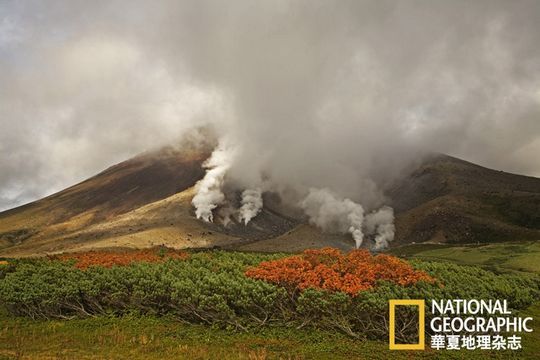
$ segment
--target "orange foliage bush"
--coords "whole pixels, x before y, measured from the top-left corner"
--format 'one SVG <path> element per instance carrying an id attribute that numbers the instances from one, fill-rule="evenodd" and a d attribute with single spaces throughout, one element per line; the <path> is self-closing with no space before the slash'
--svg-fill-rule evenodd
<path id="1" fill-rule="evenodd" d="M 96 251 L 61 255 L 59 258 L 62 260 L 76 260 L 74 266 L 80 269 L 85 269 L 91 266 L 96 266 L 111 267 L 115 265 L 118 266 L 126 266 L 132 263 L 139 262 L 151 262 L 149 263 L 160 262 L 169 259 L 186 259 L 190 255 L 186 252 L 163 247 L 146 249 L 124 252 Z"/>
<path id="2" fill-rule="evenodd" d="M 344 292 L 354 296 L 360 291 L 368 290 L 374 286 L 378 280 L 387 280 L 403 286 L 412 285 L 420 281 L 435 282 L 435 280 L 423 271 L 415 270 L 410 264 L 405 261 L 393 256 L 382 254 L 374 256 L 368 251 L 363 249 L 354 250 L 345 255 L 338 250 L 330 247 L 318 250 L 305 250 L 302 254 L 271 261 L 262 262 L 256 267 L 250 268 L 246 271 L 246 275 L 251 278 L 263 280 L 271 283 L 286 287 L 290 290 L 312 288 Z"/>

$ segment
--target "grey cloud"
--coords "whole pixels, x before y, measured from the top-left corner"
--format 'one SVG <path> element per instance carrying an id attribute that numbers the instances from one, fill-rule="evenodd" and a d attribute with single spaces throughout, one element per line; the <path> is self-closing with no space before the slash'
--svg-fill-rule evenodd
<path id="1" fill-rule="evenodd" d="M 220 134 L 241 149 L 228 174 L 229 180 L 245 188 L 257 188 L 263 179 L 271 178 L 276 187 L 307 191 L 310 187 L 327 188 L 372 208 L 381 204 L 381 187 L 424 151 L 446 152 L 494 168 L 540 176 L 540 1 L 275 1 L 133 1 L 4 1 L 0 6 L 0 208 L 6 208 L 60 189 L 140 151 L 173 141 L 191 126 L 208 123 L 217 127 Z"/>

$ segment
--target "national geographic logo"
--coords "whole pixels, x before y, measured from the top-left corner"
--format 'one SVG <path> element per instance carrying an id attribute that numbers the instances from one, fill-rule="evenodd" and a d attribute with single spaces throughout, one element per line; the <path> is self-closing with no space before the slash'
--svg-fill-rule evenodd
<path id="1" fill-rule="evenodd" d="M 425 300 L 401 299 L 403 300 L 389 300 L 389 306 L 390 314 L 389 325 L 390 329 L 389 334 L 389 350 L 425 350 Z M 396 306 L 417 306 L 419 315 L 418 343 L 414 344 L 397 344 L 395 341 Z"/>
<path id="2" fill-rule="evenodd" d="M 530 325 L 533 317 L 525 317 L 513 316 L 508 307 L 507 300 L 448 299 L 450 300 L 430 300 L 431 308 L 431 316 L 428 328 L 430 333 L 430 347 L 435 350 L 517 350 L 522 349 L 520 333 L 533 331 Z M 389 350 L 424 350 L 426 325 L 425 314 L 425 299 L 400 299 L 398 300 L 389 300 Z M 406 344 L 396 343 L 396 310 L 397 306 L 413 306 L 418 307 L 418 343 L 412 343 Z"/>

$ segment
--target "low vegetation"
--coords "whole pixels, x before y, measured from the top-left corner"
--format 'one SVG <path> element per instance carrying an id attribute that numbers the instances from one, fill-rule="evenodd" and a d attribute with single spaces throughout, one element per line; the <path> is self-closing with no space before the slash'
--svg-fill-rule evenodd
<path id="1" fill-rule="evenodd" d="M 63 255 L 58 257 L 58 259 L 66 261 L 75 260 L 74 267 L 81 269 L 86 269 L 92 266 L 102 266 L 108 268 L 115 266 L 126 266 L 133 263 L 138 262 L 154 263 L 164 261 L 168 259 L 185 259 L 190 255 L 184 251 L 180 251 L 164 247 L 157 247 L 159 248 L 144 249 L 133 251 L 116 252 L 108 251 L 93 251 Z"/>
<path id="2" fill-rule="evenodd" d="M 305 250 L 303 254 L 270 261 L 263 262 L 256 267 L 246 270 L 246 276 L 256 279 L 260 279 L 284 287 L 293 295 L 295 291 L 310 289 L 338 291 L 354 296 L 365 290 L 373 289 L 381 281 L 386 281 L 403 286 L 413 285 L 421 281 L 435 284 L 435 279 L 431 277 L 422 271 L 416 270 L 408 263 L 396 257 L 383 254 L 375 256 L 365 249 L 351 251 L 345 255 L 337 249 L 328 248 L 320 250 Z"/>
<path id="3" fill-rule="evenodd" d="M 309 328 L 297 329 L 293 327 L 266 327 L 248 332 L 233 332 L 203 325 L 180 323 L 175 318 L 146 316 L 101 317 L 70 320 L 37 320 L 3 315 L 0 311 L 0 359 L 129 359 L 133 360 L 166 359 L 236 359 L 255 360 L 278 359 L 381 359 L 537 359 L 540 348 L 536 332 L 525 334 L 523 341 L 523 351 L 433 351 L 428 348 L 424 351 L 389 351 L 387 341 L 358 340 L 337 332 Z M 540 327 L 540 305 L 527 309 L 527 314 L 535 319 L 534 328 Z"/>
<path id="4" fill-rule="evenodd" d="M 475 265 L 497 273 L 508 272 L 533 273 L 540 273 L 540 242 L 536 241 L 517 241 L 504 243 L 463 245 L 457 246 L 445 244 L 415 244 L 407 245 L 391 249 L 389 253 L 410 259 L 418 259 L 426 261 L 448 261 L 464 265 Z"/>
<path id="5" fill-rule="evenodd" d="M 354 292 L 340 286 L 326 286 L 326 275 L 303 283 L 273 281 L 264 277 L 265 271 L 273 269 L 278 279 L 284 278 L 280 272 L 288 272 L 286 264 L 297 261 L 299 257 L 280 254 L 256 254 L 219 251 L 196 252 L 180 257 L 163 255 L 160 262 L 132 262 L 128 265 L 106 267 L 102 264 L 89 266 L 81 270 L 76 259 L 48 259 L 14 260 L 0 268 L 0 302 L 10 314 L 29 317 L 33 319 L 65 319 L 94 317 L 102 315 L 110 316 L 143 315 L 173 318 L 185 322 L 213 325 L 223 329 L 253 331 L 268 327 L 334 329 L 355 338 L 385 339 L 388 333 L 387 322 L 388 300 L 396 298 L 505 298 L 513 308 L 521 309 L 530 305 L 539 294 L 540 284 L 537 277 L 514 274 L 498 274 L 478 268 L 445 263 L 414 261 L 409 264 L 387 255 L 373 257 L 360 251 L 345 256 L 336 251 L 328 249 L 321 251 L 308 251 L 300 258 L 311 264 L 303 270 L 308 274 L 322 264 L 334 270 L 332 277 L 339 273 L 344 278 L 354 273 L 345 260 L 357 261 L 370 281 L 370 286 L 361 286 Z M 416 334 L 417 325 L 414 314 L 405 312 L 399 315 L 397 326 L 398 339 L 406 341 Z"/>

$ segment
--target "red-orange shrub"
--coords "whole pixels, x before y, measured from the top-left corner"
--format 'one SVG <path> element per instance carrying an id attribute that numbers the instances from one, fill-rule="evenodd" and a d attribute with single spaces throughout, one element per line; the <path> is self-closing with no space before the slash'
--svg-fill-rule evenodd
<path id="1" fill-rule="evenodd" d="M 286 287 L 290 290 L 312 288 L 344 292 L 354 296 L 360 291 L 372 288 L 378 280 L 387 280 L 403 286 L 412 285 L 420 281 L 435 282 L 435 280 L 423 271 L 415 270 L 410 264 L 405 261 L 393 256 L 382 254 L 374 256 L 368 251 L 363 249 L 354 250 L 346 254 L 341 253 L 338 249 L 330 248 L 326 248 L 318 250 L 305 250 L 302 254 L 271 261 L 262 262 L 257 267 L 249 268 L 246 272 L 247 276 L 256 279 L 264 280 L 271 283 Z"/>
<path id="2" fill-rule="evenodd" d="M 148 262 L 152 263 L 159 262 L 169 259 L 185 259 L 190 256 L 187 252 L 161 247 L 160 248 L 156 248 L 137 250 L 122 252 L 100 251 L 93 251 L 61 255 L 59 258 L 62 260 L 76 260 L 74 266 L 80 269 L 85 269 L 91 266 L 96 266 L 111 267 L 115 265 L 118 266 L 126 266 L 132 263 L 139 262 Z"/>

